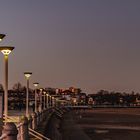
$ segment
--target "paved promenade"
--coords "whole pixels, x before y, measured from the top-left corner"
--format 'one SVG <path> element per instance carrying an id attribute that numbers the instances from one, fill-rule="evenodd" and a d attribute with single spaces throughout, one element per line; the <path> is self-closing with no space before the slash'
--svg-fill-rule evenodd
<path id="1" fill-rule="evenodd" d="M 23 110 L 8 110 L 8 115 L 11 116 L 21 116 L 26 114 L 25 109 L 21 109 Z M 29 108 L 29 114 L 32 114 L 33 112 L 32 108 Z"/>

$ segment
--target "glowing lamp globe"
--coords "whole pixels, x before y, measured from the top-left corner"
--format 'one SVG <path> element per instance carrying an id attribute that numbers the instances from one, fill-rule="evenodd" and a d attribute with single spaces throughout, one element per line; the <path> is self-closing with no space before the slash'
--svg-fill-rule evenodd
<path id="1" fill-rule="evenodd" d="M 24 72 L 25 77 L 28 79 L 32 74 L 31 72 Z"/>
<path id="2" fill-rule="evenodd" d="M 7 46 L 0 46 L 0 51 L 6 56 L 8 56 L 14 48 L 15 47 Z"/>
<path id="3" fill-rule="evenodd" d="M 0 41 L 4 40 L 2 39 L 7 35 L 3 34 L 0 34 Z"/>
<path id="4" fill-rule="evenodd" d="M 39 84 L 40 83 L 33 83 L 33 84 L 36 88 Z"/>

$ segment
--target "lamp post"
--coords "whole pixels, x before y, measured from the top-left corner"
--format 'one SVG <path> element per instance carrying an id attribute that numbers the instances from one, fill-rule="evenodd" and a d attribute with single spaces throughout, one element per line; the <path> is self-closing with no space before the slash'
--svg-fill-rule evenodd
<path id="1" fill-rule="evenodd" d="M 49 102 L 48 100 L 49 104 L 49 107 L 52 107 L 51 99 L 51 95 L 48 95 L 48 98 Z"/>
<path id="2" fill-rule="evenodd" d="M 5 75 L 4 90 L 4 112 L 5 116 L 8 116 L 8 56 L 14 48 L 15 47 L 5 46 L 1 46 L 0 49 L 1 52 L 3 53 L 5 62 Z"/>
<path id="3" fill-rule="evenodd" d="M 43 88 L 40 88 L 40 104 L 39 111 L 42 112 L 42 94 Z"/>
<path id="4" fill-rule="evenodd" d="M 26 95 L 26 115 L 28 118 L 29 114 L 29 79 L 32 74 L 31 72 L 24 72 L 25 77 L 27 81 Z"/>
<path id="5" fill-rule="evenodd" d="M 52 107 L 56 106 L 55 105 L 55 99 L 56 98 L 52 97 Z"/>
<path id="6" fill-rule="evenodd" d="M 3 34 L 0 34 L 0 41 L 4 40 L 2 39 L 7 35 Z"/>
<path id="7" fill-rule="evenodd" d="M 55 105 L 57 108 L 58 104 L 58 100 L 59 99 L 55 98 Z"/>
<path id="8" fill-rule="evenodd" d="M 37 112 L 37 88 L 39 84 L 40 83 L 33 83 L 35 87 L 35 112 Z"/>
<path id="9" fill-rule="evenodd" d="M 46 107 L 46 91 L 42 92 L 44 93 L 44 108 L 43 108 L 45 111 Z"/>
<path id="10" fill-rule="evenodd" d="M 48 107 L 49 104 L 48 99 L 49 95 L 47 93 L 46 96 L 46 107 L 48 110 L 49 105 Z"/>

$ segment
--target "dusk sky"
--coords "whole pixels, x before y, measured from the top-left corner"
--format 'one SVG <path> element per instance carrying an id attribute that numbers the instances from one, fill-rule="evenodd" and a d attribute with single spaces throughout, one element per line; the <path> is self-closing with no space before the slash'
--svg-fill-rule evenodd
<path id="1" fill-rule="evenodd" d="M 71 86 L 78 87 L 87 93 L 94 93 L 101 89 L 112 91 L 119 91 L 132 92 L 130 91 L 140 92 L 140 0 L 0 0 L 0 33 L 4 33 L 7 35 L 0 45 L 16 46 L 15 48 L 9 56 L 9 89 L 16 83 L 19 82 L 23 85 L 27 83 L 23 74 L 25 70 L 33 72 L 30 82 L 31 87 L 33 88 L 33 82 L 39 82 L 41 87 L 67 88 Z M 2 54 L 0 54 L 0 82 L 3 83 L 4 75 L 4 59 Z"/>

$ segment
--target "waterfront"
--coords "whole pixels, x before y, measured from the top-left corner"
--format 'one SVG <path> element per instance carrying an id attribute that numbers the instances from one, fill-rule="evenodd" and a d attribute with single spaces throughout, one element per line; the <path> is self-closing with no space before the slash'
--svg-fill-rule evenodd
<path id="1" fill-rule="evenodd" d="M 63 108 L 49 108 L 51 109 L 48 113 L 44 110 L 42 114 L 44 114 L 42 119 L 43 119 L 39 124 L 36 130 L 37 132 L 41 133 L 52 140 L 78 140 L 76 139 L 85 140 L 139 140 L 140 138 L 140 108 L 89 108 L 83 109 L 83 107 L 78 109 L 74 106 L 70 109 L 67 108 L 69 107 Z M 21 112 L 14 110 L 13 112 L 12 110 L 8 112 L 10 116 L 17 115 L 21 116 L 21 115 L 25 114 L 25 110 Z M 31 121 L 29 120 L 27 125 L 32 126 L 34 121 L 32 121 L 32 125 L 30 125 Z M 53 114 L 49 117 L 49 113 L 53 112 Z M 30 110 L 30 113 L 32 113 L 32 110 Z M 50 119 L 47 119 L 48 116 Z M 31 135 L 30 138 L 32 138 Z M 1 126 L 2 128 L 2 123 Z"/>
<path id="2" fill-rule="evenodd" d="M 140 109 L 138 108 L 114 108 L 116 109 L 110 108 L 95 108 L 97 109 L 86 110 L 76 111 L 72 112 L 65 116 L 66 121 L 65 119 L 62 123 L 66 125 L 64 126 L 63 127 L 63 139 L 67 140 L 71 140 L 71 139 L 75 140 L 81 138 L 83 140 L 139 140 L 140 138 Z"/>

